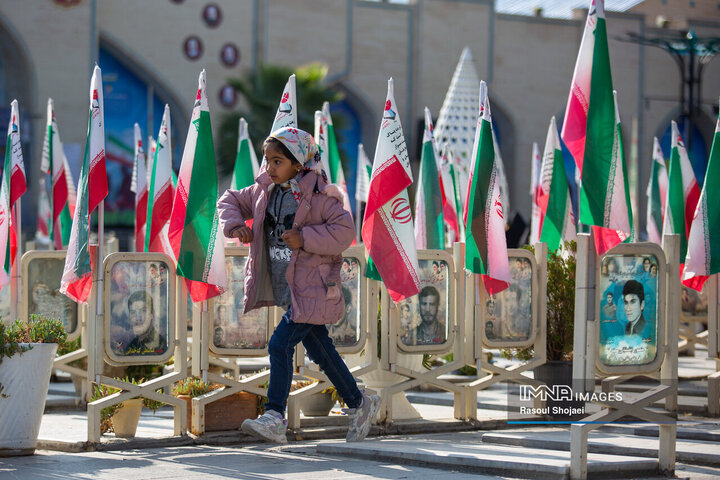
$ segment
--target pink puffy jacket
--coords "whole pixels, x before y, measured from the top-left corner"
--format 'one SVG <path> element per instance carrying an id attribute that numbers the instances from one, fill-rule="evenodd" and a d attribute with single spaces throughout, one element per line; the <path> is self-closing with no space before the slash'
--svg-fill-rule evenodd
<path id="1" fill-rule="evenodd" d="M 321 324 L 333 324 L 342 317 L 344 310 L 344 301 L 341 289 L 340 271 L 342 263 L 342 253 L 352 242 L 355 232 L 351 214 L 343 208 L 342 195 L 337 185 L 329 185 L 313 172 L 308 172 L 299 182 L 301 194 L 292 228 L 301 232 L 303 247 L 298 250 L 293 250 L 286 274 L 291 293 L 292 321 L 298 323 Z M 274 185 L 266 173 L 261 173 L 254 184 L 238 191 L 228 189 L 218 201 L 220 223 L 227 238 L 234 229 L 244 224 L 245 220 L 253 219 L 253 238 L 245 271 L 245 297 L 244 314 L 258 307 L 275 305 L 268 268 L 267 249 L 265 243 L 264 220 L 269 197 Z"/>

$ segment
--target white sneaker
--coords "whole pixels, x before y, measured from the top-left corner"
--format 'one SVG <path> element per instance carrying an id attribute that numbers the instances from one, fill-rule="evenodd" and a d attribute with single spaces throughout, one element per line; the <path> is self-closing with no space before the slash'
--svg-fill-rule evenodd
<path id="1" fill-rule="evenodd" d="M 346 439 L 347 442 L 362 441 L 369 433 L 371 425 L 377 414 L 380 407 L 381 399 L 379 395 L 366 396 L 363 392 L 363 399 L 360 407 L 353 409 L 343 409 L 342 411 L 350 416 L 350 424 Z"/>
<path id="2" fill-rule="evenodd" d="M 271 442 L 283 444 L 287 444 L 287 439 L 286 435 L 288 422 L 277 412 L 269 410 L 255 420 L 247 419 L 241 424 L 241 429 L 244 433 L 255 436 Z"/>

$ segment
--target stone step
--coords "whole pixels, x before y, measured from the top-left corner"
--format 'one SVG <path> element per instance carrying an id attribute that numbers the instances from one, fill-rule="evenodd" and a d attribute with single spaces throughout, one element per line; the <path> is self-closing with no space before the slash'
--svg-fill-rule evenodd
<path id="1" fill-rule="evenodd" d="M 697 424 L 685 425 L 678 424 L 676 435 L 677 439 L 692 440 L 696 440 L 720 443 L 720 426 L 716 423 L 695 423 Z M 633 435 L 651 437 L 658 437 L 659 433 L 659 426 L 649 425 L 617 424 L 609 424 L 602 427 L 598 430 L 626 435 Z"/>
<path id="2" fill-rule="evenodd" d="M 391 438 L 375 439 L 354 443 L 323 442 L 318 444 L 316 453 L 331 455 L 365 458 L 402 464 L 418 464 L 438 468 L 498 474 L 521 478 L 568 478 L 570 470 L 570 453 L 566 451 L 535 448 L 522 448 L 504 445 L 480 444 L 477 432 L 468 432 L 449 435 L 428 435 L 422 438 Z M 625 455 L 594 454 L 588 454 L 588 474 L 603 478 L 632 475 L 649 475 L 656 474 L 658 470 L 658 460 Z"/>
<path id="3" fill-rule="evenodd" d="M 594 431 L 589 434 L 588 445 L 588 452 L 611 455 L 631 455 L 637 457 L 647 457 L 657 459 L 659 439 L 645 436 L 630 436 L 604 431 Z M 483 443 L 530 448 L 538 448 L 570 452 L 570 430 L 546 429 L 542 431 L 509 431 L 485 433 L 482 438 Z M 697 464 L 716 466 L 720 466 L 720 444 L 711 441 L 689 440 L 678 439 L 676 443 L 676 461 L 684 463 Z"/>

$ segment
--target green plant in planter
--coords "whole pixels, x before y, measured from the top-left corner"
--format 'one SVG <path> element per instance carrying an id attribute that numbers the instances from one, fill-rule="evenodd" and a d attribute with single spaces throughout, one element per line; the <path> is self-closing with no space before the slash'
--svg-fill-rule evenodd
<path id="1" fill-rule="evenodd" d="M 114 431 L 111 418 L 122 406 L 122 402 L 102 409 L 100 415 L 100 428 L 101 434 Z M 90 401 L 96 401 L 120 391 L 121 390 L 104 385 L 99 385 L 95 384 L 93 390 L 93 394 Z"/>
<path id="2" fill-rule="evenodd" d="M 17 353 L 27 351 L 32 349 L 32 345 L 24 346 L 19 344 L 26 343 L 57 343 L 59 348 L 63 346 L 67 339 L 67 334 L 61 321 L 54 319 L 50 319 L 37 315 L 30 315 L 29 319 L 25 321 L 18 319 L 13 322 L 9 327 L 4 324 L 0 323 L 0 364 L 4 357 L 10 358 Z"/>
<path id="3" fill-rule="evenodd" d="M 549 252 L 547 263 L 547 350 L 547 361 L 553 361 L 572 360 L 573 350 L 575 295 L 576 261 L 575 255 L 577 247 L 576 241 L 564 242 L 561 248 L 554 252 Z M 506 349 L 502 351 L 503 357 L 508 358 L 515 356 L 521 360 L 529 360 L 534 353 L 531 347 L 520 349 Z M 526 245 L 524 248 L 534 252 L 534 248 Z"/>
<path id="4" fill-rule="evenodd" d="M 180 395 L 188 396 L 192 398 L 203 395 L 217 389 L 221 388 L 221 386 L 217 384 L 210 384 L 197 377 L 188 377 L 173 385 L 172 390 L 172 394 L 175 396 L 182 396 Z"/>

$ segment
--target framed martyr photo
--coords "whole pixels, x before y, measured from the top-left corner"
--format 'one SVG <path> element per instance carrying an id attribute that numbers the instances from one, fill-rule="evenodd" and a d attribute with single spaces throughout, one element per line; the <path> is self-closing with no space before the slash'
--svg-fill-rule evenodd
<path id="1" fill-rule="evenodd" d="M 657 245 L 649 243 L 620 244 L 600 258 L 597 275 L 596 302 L 595 308 L 597 321 L 598 343 L 597 369 L 607 374 L 624 373 L 649 373 L 660 367 L 664 345 L 664 328 L 665 258 L 662 249 Z"/>
<path id="2" fill-rule="evenodd" d="M 525 347 L 533 344 L 537 336 L 539 328 L 538 315 L 538 301 L 534 292 L 539 291 L 538 286 L 539 279 L 536 260 L 532 253 L 526 250 L 514 249 L 507 252 L 511 277 L 510 287 L 500 292 L 490 295 L 485 289 L 481 288 L 479 323 L 477 327 L 481 333 L 483 342 L 487 347 L 500 348 Z"/>
<path id="3" fill-rule="evenodd" d="M 21 310 L 24 318 L 34 314 L 60 320 L 63 324 L 68 335 L 68 340 L 71 341 L 79 337 L 81 332 L 80 310 L 75 302 L 59 292 L 66 255 L 66 251 L 41 251 L 34 250 L 25 253 L 22 258 L 22 288 L 27 294 L 22 296 L 22 303 Z M 9 284 L 4 290 L 10 291 Z"/>
<path id="4" fill-rule="evenodd" d="M 340 273 L 342 290 L 345 306 L 343 317 L 337 322 L 328 326 L 329 333 L 339 353 L 356 353 L 362 350 L 365 346 L 367 327 L 367 314 L 366 310 L 367 296 L 367 280 L 363 273 L 365 269 L 365 253 L 363 247 L 352 247 L 345 251 Z"/>
<path id="5" fill-rule="evenodd" d="M 243 314 L 244 302 L 245 269 L 249 247 L 226 247 L 225 252 L 226 268 L 228 287 L 224 293 L 210 300 L 208 304 L 210 333 L 208 337 L 210 341 L 210 350 L 214 353 L 220 355 L 266 355 L 269 338 L 270 307 L 265 307 Z"/>
<path id="6" fill-rule="evenodd" d="M 391 315 L 398 315 L 396 324 L 398 329 L 397 344 L 400 350 L 406 352 L 437 352 L 450 350 L 454 340 L 455 308 L 454 304 L 455 286 L 455 273 L 453 259 L 449 253 L 439 250 L 418 250 L 418 262 L 420 269 L 420 281 L 421 289 L 419 294 L 396 303 L 397 308 L 391 310 Z"/>
<path id="7" fill-rule="evenodd" d="M 169 257 L 161 253 L 115 253 L 106 257 L 104 264 L 105 338 L 105 353 L 109 361 L 118 364 L 152 364 L 165 362 L 173 355 L 176 335 L 175 328 L 176 321 L 175 312 L 176 277 Z"/>

